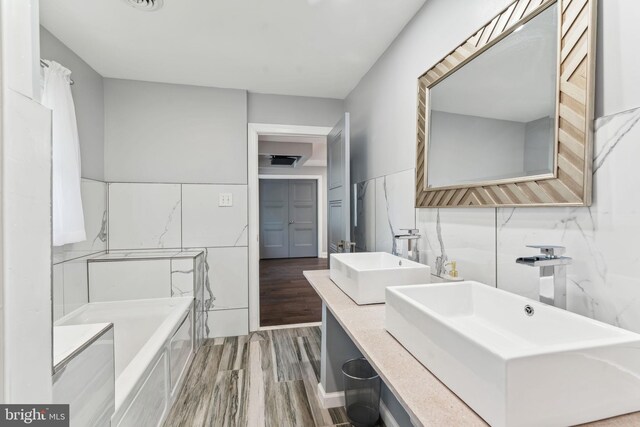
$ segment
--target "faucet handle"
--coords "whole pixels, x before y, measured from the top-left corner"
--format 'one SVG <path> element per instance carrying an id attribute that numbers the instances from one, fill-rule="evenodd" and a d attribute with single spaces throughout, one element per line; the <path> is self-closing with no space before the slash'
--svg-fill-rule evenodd
<path id="1" fill-rule="evenodd" d="M 539 249 L 541 253 L 548 257 L 552 258 L 563 255 L 566 251 L 566 248 L 562 246 L 550 245 L 526 245 L 530 248 Z"/>

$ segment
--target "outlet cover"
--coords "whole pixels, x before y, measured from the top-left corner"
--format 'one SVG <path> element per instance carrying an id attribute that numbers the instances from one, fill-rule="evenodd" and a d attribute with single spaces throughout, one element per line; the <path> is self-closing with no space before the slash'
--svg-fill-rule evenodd
<path id="1" fill-rule="evenodd" d="M 219 193 L 219 207 L 232 207 L 233 205 L 233 194 L 231 193 Z"/>

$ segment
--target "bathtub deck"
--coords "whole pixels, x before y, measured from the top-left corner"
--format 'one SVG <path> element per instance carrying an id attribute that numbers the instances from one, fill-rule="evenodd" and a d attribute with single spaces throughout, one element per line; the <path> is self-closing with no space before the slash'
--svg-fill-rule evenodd
<path id="1" fill-rule="evenodd" d="M 184 385 L 166 421 L 164 426 L 261 426 L 276 427 L 349 426 L 343 408 L 322 409 L 318 402 L 316 393 L 320 372 L 320 327 L 284 329 L 257 332 L 247 336 L 211 340 L 207 340 L 195 358 Z"/>

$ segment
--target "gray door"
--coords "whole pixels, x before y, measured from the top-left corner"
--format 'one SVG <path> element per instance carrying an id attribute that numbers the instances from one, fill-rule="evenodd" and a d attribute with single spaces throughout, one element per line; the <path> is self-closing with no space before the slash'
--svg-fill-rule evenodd
<path id="1" fill-rule="evenodd" d="M 351 251 L 350 233 L 350 157 L 349 112 L 344 117 L 333 129 L 327 137 L 328 215 L 328 253 L 345 252 Z"/>
<path id="2" fill-rule="evenodd" d="M 314 180 L 289 180 L 289 257 L 318 257 L 317 217 L 317 182 Z"/>
<path id="3" fill-rule="evenodd" d="M 260 259 L 308 257 L 318 257 L 317 209 L 317 184 L 315 180 L 275 180 L 261 179 L 260 184 Z"/>
<path id="4" fill-rule="evenodd" d="M 259 207 L 260 225 L 260 257 L 264 259 L 271 258 L 287 258 L 289 255 L 289 189 L 287 180 L 260 180 L 259 190 L 260 209 Z"/>

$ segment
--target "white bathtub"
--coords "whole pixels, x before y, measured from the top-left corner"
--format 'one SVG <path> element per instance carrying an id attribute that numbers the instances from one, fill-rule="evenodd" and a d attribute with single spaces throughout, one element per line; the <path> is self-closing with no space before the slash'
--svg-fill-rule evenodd
<path id="1" fill-rule="evenodd" d="M 176 396 L 194 352 L 193 298 L 188 297 L 166 298 L 111 302 L 89 303 L 60 319 L 55 325 L 67 325 L 109 322 L 114 324 L 115 379 L 115 411 L 112 421 L 112 426 L 124 426 L 149 427 L 159 425 L 164 419 Z"/>

